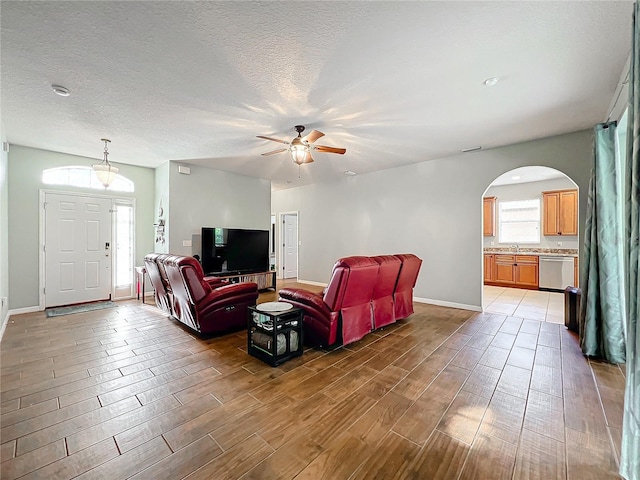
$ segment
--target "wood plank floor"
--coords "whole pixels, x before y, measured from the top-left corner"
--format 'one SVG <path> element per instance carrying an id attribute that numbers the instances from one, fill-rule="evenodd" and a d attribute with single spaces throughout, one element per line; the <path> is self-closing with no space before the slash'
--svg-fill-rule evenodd
<path id="1" fill-rule="evenodd" d="M 246 331 L 205 340 L 199 339 L 151 305 L 126 300 L 113 309 L 49 318 L 42 312 L 11 317 L 1 344 L 0 407 L 0 470 L 2 479 L 263 479 L 601 479 L 617 478 L 625 371 L 617 366 L 587 361 L 581 354 L 576 337 L 560 325 L 535 320 L 416 304 L 416 314 L 345 348 L 329 352 L 307 349 L 303 356 L 273 369 L 246 354 Z M 261 294 L 261 302 L 275 299 L 275 293 Z"/>

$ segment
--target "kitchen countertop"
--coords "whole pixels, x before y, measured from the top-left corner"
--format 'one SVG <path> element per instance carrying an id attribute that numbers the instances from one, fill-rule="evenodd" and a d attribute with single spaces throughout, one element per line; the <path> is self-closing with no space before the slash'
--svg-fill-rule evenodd
<path id="1" fill-rule="evenodd" d="M 517 253 L 514 249 L 506 247 L 488 247 L 483 249 L 485 254 L 520 255 L 554 256 L 561 257 L 578 257 L 577 249 L 558 249 L 536 248 L 521 248 Z"/>

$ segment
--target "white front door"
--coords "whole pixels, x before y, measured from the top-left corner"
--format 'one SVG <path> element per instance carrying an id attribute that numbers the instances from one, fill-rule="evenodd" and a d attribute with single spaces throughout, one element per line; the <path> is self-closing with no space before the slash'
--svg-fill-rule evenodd
<path id="1" fill-rule="evenodd" d="M 297 214 L 285 214 L 283 219 L 284 257 L 284 267 L 283 278 L 297 278 L 298 274 L 298 219 Z"/>
<path id="2" fill-rule="evenodd" d="M 111 292 L 111 199 L 59 193 L 45 193 L 44 250 L 45 307 L 65 305 L 100 300 L 109 299 Z"/>

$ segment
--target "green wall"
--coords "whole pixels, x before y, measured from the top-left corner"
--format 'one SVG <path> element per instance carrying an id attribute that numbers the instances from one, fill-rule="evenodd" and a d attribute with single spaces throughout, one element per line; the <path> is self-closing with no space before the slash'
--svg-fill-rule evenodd
<path id="1" fill-rule="evenodd" d="M 6 140 L 3 126 L 0 126 L 0 300 L 8 298 L 9 294 L 8 239 L 8 155 L 1 146 Z M 8 306 L 8 301 L 4 301 L 0 306 L 0 325 L 3 326 L 7 318 Z"/>
<path id="2" fill-rule="evenodd" d="M 41 189 L 84 192 L 88 191 L 104 195 L 104 191 L 46 185 L 41 182 L 42 171 L 49 168 L 74 165 L 90 165 L 97 162 L 94 159 L 15 145 L 11 145 L 8 157 L 8 244 L 9 260 L 8 264 L 9 306 L 11 310 L 36 307 L 39 305 L 39 263 L 40 259 L 39 244 L 39 193 Z M 118 193 L 113 195 L 122 198 L 136 198 L 136 252 L 135 265 L 142 265 L 145 253 L 153 251 L 155 174 L 154 169 L 122 164 L 116 164 L 120 169 L 119 173 L 133 181 L 135 186 L 135 193 Z M 0 161 L 0 175 L 3 169 Z M 0 209 L 0 219 L 4 218 Z"/>

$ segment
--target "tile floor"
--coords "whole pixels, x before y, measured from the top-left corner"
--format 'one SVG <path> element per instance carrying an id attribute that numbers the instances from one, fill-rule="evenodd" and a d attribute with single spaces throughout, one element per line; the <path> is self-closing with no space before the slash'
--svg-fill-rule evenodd
<path id="1" fill-rule="evenodd" d="M 484 285 L 484 297 L 483 304 L 485 312 L 491 313 L 504 314 L 516 317 L 549 322 L 554 323 L 564 324 L 564 293 L 529 290 Z"/>

